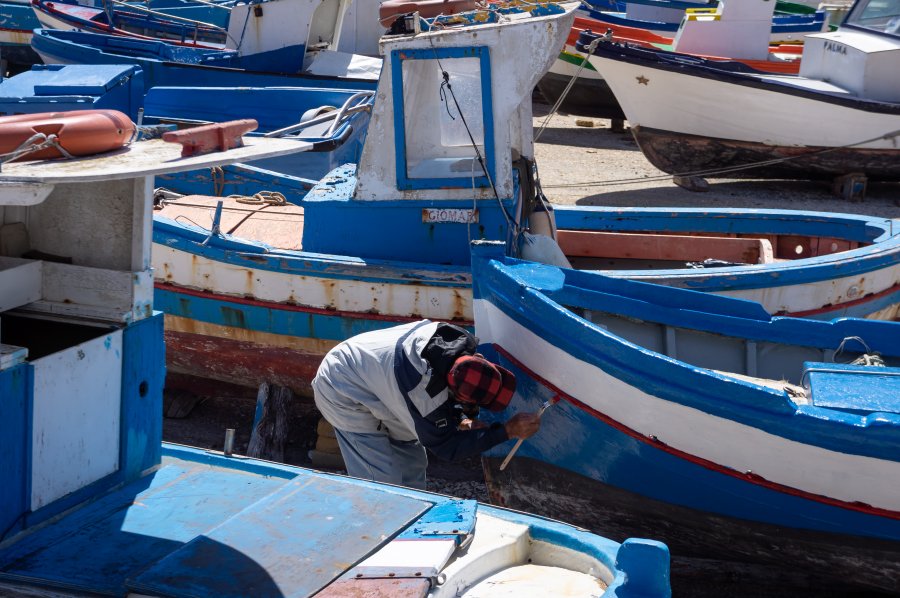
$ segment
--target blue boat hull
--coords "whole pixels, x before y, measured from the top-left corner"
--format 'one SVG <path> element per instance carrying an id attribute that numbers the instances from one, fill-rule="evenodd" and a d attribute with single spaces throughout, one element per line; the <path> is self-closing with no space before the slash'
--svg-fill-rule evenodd
<path id="1" fill-rule="evenodd" d="M 67 64 L 135 64 L 140 66 L 144 73 L 145 92 L 155 86 L 192 87 L 325 87 L 341 89 L 358 89 L 375 90 L 376 80 L 269 72 L 239 68 L 240 63 L 213 51 L 195 51 L 189 48 L 176 48 L 160 42 L 118 39 L 113 36 L 73 31 L 54 31 L 38 29 L 32 39 L 32 47 L 46 63 Z M 303 55 L 302 48 L 293 48 L 290 53 Z"/>
<path id="2" fill-rule="evenodd" d="M 509 470 L 499 471 L 505 449 L 490 450 L 484 464 L 494 502 L 571 520 L 591 529 L 615 535 L 650 526 L 668 540 L 675 556 L 748 561 L 799 570 L 847 584 L 900 591 L 900 517 L 895 492 L 900 404 L 897 400 L 900 324 L 845 319 L 826 322 L 772 318 L 753 304 L 499 258 L 473 260 L 476 332 L 485 344 L 481 350 L 515 372 L 518 383 L 513 409 L 533 413 L 546 401 L 557 401 L 544 415 L 540 432 L 523 443 Z M 838 365 L 869 351 L 881 353 L 889 368 Z M 846 343 L 872 343 L 849 354 L 843 354 Z M 819 372 L 829 372 L 829 384 L 822 384 Z M 837 349 L 829 364 L 822 355 Z M 850 367 L 863 367 L 856 378 Z"/>

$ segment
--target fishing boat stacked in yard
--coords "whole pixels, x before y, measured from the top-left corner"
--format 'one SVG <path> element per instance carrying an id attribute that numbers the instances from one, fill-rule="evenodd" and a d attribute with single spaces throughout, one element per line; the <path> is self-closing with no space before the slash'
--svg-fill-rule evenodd
<path id="1" fill-rule="evenodd" d="M 219 196 L 211 184 L 205 194 L 167 200 L 154 218 L 156 305 L 165 312 L 169 372 L 256 386 L 268 380 L 305 394 L 325 352 L 355 334 L 422 318 L 472 325 L 470 239 L 509 240 L 512 248 L 542 242 L 523 233 L 548 219 L 534 181 L 531 89 L 561 47 L 573 20 L 571 9 L 549 4 L 550 14 L 514 12 L 483 23 L 465 13 L 431 30 L 382 38 L 385 61 L 360 165 L 337 168 L 307 192 L 297 177 L 272 176 L 269 191 L 282 191 L 292 205 L 252 207 Z M 826 318 L 844 315 L 894 318 L 900 301 L 900 230 L 896 221 L 873 217 L 775 210 L 602 208 L 577 206 L 556 208 L 557 238 L 568 263 L 618 276 L 759 300 L 767 311 Z"/>
<path id="2" fill-rule="evenodd" d="M 756 2 L 722 3 L 710 10 L 686 13 L 676 30 L 670 34 L 662 35 L 645 29 L 606 22 L 582 14 L 577 17 L 563 50 L 548 72 L 538 83 L 538 88 L 549 103 L 554 103 L 563 95 L 561 110 L 581 115 L 605 118 L 624 119 L 625 115 L 609 86 L 587 57 L 592 42 L 596 45 L 600 39 L 705 58 L 717 61 L 732 61 L 763 72 L 794 74 L 799 72 L 801 48 L 795 44 L 769 44 L 775 5 L 771 2 Z M 586 31 L 594 32 L 596 36 L 581 41 L 587 45 L 582 53 L 577 47 L 580 35 Z"/>
<path id="3" fill-rule="evenodd" d="M 183 157 L 181 147 L 158 140 L 138 142 L 107 155 L 70 160 L 5 163 L 0 178 L 0 483 L 0 594 L 11 597 L 104 595 L 260 597 L 357 595 L 414 597 L 540 595 L 669 598 L 667 547 L 655 541 L 633 540 L 619 544 L 562 523 L 466 501 L 226 454 L 161 443 L 164 351 L 162 315 L 153 307 L 151 258 L 153 175 L 305 150 L 309 145 L 285 139 L 250 139 L 227 152 Z M 76 118 L 72 114 L 52 117 L 64 128 Z M 104 120 L 107 112 L 90 112 Z"/>
<path id="4" fill-rule="evenodd" d="M 896 491 L 900 477 L 900 323 L 850 319 L 823 322 L 771 316 L 755 303 L 508 258 L 500 244 L 476 246 L 473 261 L 476 330 L 484 353 L 515 372 L 518 382 L 515 408 L 532 412 L 547 403 L 540 432 L 525 442 L 504 469 L 505 447 L 492 450 L 483 459 L 493 502 L 562 517 L 615 538 L 652 528 L 678 556 L 762 563 L 827 581 L 832 589 L 855 586 L 900 592 L 900 502 Z"/>
<path id="5" fill-rule="evenodd" d="M 46 64 L 136 64 L 142 68 L 146 88 L 161 86 L 242 86 L 255 87 L 278 86 L 312 86 L 348 89 L 372 89 L 380 67 L 379 59 L 337 51 L 343 20 L 350 0 L 263 0 L 256 2 L 240 2 L 231 8 L 224 49 L 181 44 L 157 39 L 145 39 L 74 30 L 37 29 L 31 44 Z"/>
<path id="6" fill-rule="evenodd" d="M 642 29 L 658 35 L 674 36 L 685 20 L 699 19 L 717 13 L 724 1 L 682 0 L 630 0 L 625 3 L 625 11 L 597 10 L 586 1 L 586 15 L 603 23 Z M 782 42 L 797 41 L 804 35 L 823 31 L 827 26 L 827 14 L 823 11 L 784 2 L 768 2 L 774 12 L 768 30 L 772 42 Z"/>
<path id="7" fill-rule="evenodd" d="M 224 28 L 193 20 L 184 19 L 180 17 L 164 16 L 160 13 L 136 6 L 113 7 L 109 5 L 96 7 L 64 2 L 44 0 L 31 0 L 32 8 L 40 24 L 37 28 L 60 29 L 71 29 L 146 39 L 167 40 L 177 45 L 216 48 L 224 47 L 227 32 Z"/>
<path id="8" fill-rule="evenodd" d="M 839 30 L 806 36 L 799 78 L 740 71 L 721 63 L 624 45 L 599 42 L 590 59 L 593 66 L 603 74 L 627 116 L 634 136 L 647 159 L 664 172 L 734 177 L 828 178 L 855 175 L 864 186 L 864 178 L 900 180 L 900 85 L 895 75 L 900 58 L 900 1 L 857 0 Z M 577 45 L 584 50 L 596 37 L 585 33 Z"/>

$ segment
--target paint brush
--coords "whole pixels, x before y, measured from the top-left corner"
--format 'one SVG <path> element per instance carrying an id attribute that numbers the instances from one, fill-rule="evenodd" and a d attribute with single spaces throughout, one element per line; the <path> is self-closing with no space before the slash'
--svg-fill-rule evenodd
<path id="1" fill-rule="evenodd" d="M 525 439 L 520 437 L 517 441 L 501 464 L 499 470 L 503 472 Z M 559 397 L 555 397 L 543 403 L 537 412 L 537 416 L 540 418 L 546 410 L 548 408 L 553 404 L 559 401 Z"/>

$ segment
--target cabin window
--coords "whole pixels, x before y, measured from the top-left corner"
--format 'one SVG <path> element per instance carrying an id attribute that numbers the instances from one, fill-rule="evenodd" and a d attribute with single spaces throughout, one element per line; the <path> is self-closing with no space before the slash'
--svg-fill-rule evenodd
<path id="1" fill-rule="evenodd" d="M 477 157 L 480 152 L 492 179 L 494 175 L 494 158 L 489 50 L 483 47 L 469 48 L 438 48 L 423 50 L 395 50 L 391 54 L 394 97 L 395 137 L 397 157 L 397 182 L 400 189 L 488 187 L 490 183 Z M 445 83 L 444 72 L 449 77 L 449 88 Z"/>
<path id="2" fill-rule="evenodd" d="M 854 27 L 891 35 L 895 37 L 900 37 L 900 0 L 862 0 L 853 7 L 844 24 Z"/>

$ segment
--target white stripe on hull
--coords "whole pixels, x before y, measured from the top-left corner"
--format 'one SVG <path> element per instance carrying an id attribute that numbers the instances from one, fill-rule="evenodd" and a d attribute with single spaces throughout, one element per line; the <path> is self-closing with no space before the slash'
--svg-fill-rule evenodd
<path id="1" fill-rule="evenodd" d="M 34 10 L 35 14 L 42 27 L 46 29 L 67 30 L 75 29 L 72 25 L 56 17 L 39 10 Z"/>
<path id="2" fill-rule="evenodd" d="M 157 280 L 191 288 L 210 290 L 217 293 L 278 303 L 291 302 L 310 307 L 355 312 L 368 312 L 405 317 L 413 315 L 431 319 L 472 319 L 471 288 L 369 282 L 289 274 L 230 265 L 159 244 L 153 244 L 153 262 Z M 784 286 L 723 291 L 719 294 L 760 302 L 769 313 L 801 313 L 860 299 L 871 294 L 877 294 L 900 284 L 900 264 L 892 267 L 844 278 Z M 667 282 L 652 273 L 642 274 L 631 271 L 627 277 L 648 282 Z M 704 278 L 710 276 L 709 272 L 699 271 L 695 276 L 676 278 L 682 284 L 691 278 Z M 884 309 L 885 320 L 895 318 L 898 305 Z M 606 274 L 622 277 L 622 271 L 611 271 Z"/>
<path id="3" fill-rule="evenodd" d="M 32 31 L 22 31 L 0 30 L 0 44 L 5 45 L 14 45 L 29 46 L 33 35 Z"/>
<path id="4" fill-rule="evenodd" d="M 693 76 L 592 56 L 592 63 L 609 84 L 623 109 L 630 124 L 659 130 L 714 138 L 761 143 L 776 146 L 836 147 L 856 144 L 900 129 L 900 115 L 870 113 L 848 107 L 789 94 L 727 83 L 703 77 Z M 897 149 L 896 140 L 879 139 L 856 147 L 875 149 Z"/>
<path id="5" fill-rule="evenodd" d="M 786 439 L 767 432 L 650 395 L 608 374 L 597 367 L 577 359 L 518 324 L 489 302 L 477 299 L 475 309 L 479 338 L 486 343 L 497 343 L 523 364 L 572 397 L 647 437 L 654 436 L 665 445 L 742 473 L 750 471 L 769 481 L 810 493 L 848 502 L 858 501 L 872 506 L 900 511 L 900 494 L 897 490 L 897 481 L 900 477 L 900 463 L 886 460 L 842 453 Z M 566 452 L 564 445 L 572 441 L 564 436 L 560 438 L 560 455 Z M 592 442 L 590 438 L 578 442 Z"/>
<path id="6" fill-rule="evenodd" d="M 759 302 L 770 313 L 800 313 L 822 309 L 825 306 L 838 306 L 845 303 L 859 300 L 869 295 L 882 293 L 900 284 L 900 263 L 889 267 L 857 275 L 830 280 L 815 281 L 801 284 L 721 291 L 717 294 Z M 628 276 L 632 279 L 653 282 L 660 282 L 659 277 L 647 276 Z M 611 272 L 604 272 L 609 275 L 621 277 L 621 273 Z"/>
<path id="7" fill-rule="evenodd" d="M 252 298 L 257 300 L 279 303 L 291 303 L 317 308 L 343 311 L 417 317 L 446 320 L 459 319 L 471 319 L 471 290 L 467 288 L 441 287 L 424 284 L 396 284 L 300 275 L 253 269 L 227 264 L 154 243 L 153 248 L 153 265 L 158 280 L 192 288 L 212 291 L 218 294 Z M 360 276 L 367 274 L 363 265 Z"/>

